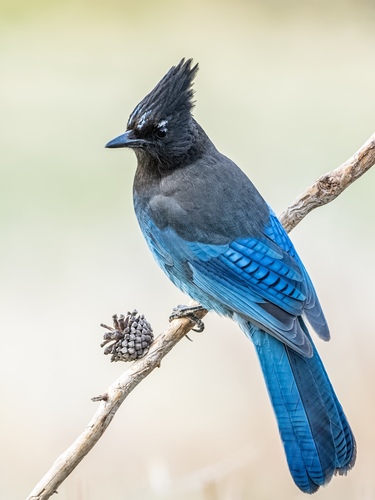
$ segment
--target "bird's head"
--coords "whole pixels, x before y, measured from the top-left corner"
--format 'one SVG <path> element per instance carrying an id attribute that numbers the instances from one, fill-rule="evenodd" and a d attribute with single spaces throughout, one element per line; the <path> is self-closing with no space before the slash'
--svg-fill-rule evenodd
<path id="1" fill-rule="evenodd" d="M 105 147 L 110 148 L 120 148 L 125 147 L 133 149 L 139 159 L 154 159 L 166 168 L 171 168 L 182 162 L 191 155 L 191 150 L 198 137 L 198 126 L 192 117 L 191 111 L 193 107 L 193 91 L 192 86 L 193 80 L 198 70 L 198 64 L 192 66 L 192 59 L 182 59 L 178 65 L 171 68 L 151 92 L 138 104 L 130 115 L 125 133 L 109 142 Z"/>

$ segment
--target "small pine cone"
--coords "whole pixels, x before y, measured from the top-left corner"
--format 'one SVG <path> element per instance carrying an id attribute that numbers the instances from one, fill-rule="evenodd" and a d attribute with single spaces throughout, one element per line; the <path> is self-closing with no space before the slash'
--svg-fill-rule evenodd
<path id="1" fill-rule="evenodd" d="M 126 318 L 123 314 L 119 316 L 113 315 L 113 328 L 102 324 L 108 331 L 103 336 L 103 340 L 101 347 L 108 344 L 104 351 L 104 354 L 111 354 L 111 361 L 132 361 L 146 355 L 154 338 L 153 331 L 150 325 L 142 314 L 137 316 L 138 313 L 135 309 L 132 313 L 128 312 Z"/>

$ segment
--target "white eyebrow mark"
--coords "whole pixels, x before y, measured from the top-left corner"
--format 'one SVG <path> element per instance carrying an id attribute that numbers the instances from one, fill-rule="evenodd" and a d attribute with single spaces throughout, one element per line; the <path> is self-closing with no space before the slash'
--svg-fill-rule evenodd
<path id="1" fill-rule="evenodd" d="M 167 120 L 161 120 L 158 125 L 158 128 L 161 130 L 165 130 L 167 129 L 166 124 L 167 126 L 168 122 Z"/>
<path id="2" fill-rule="evenodd" d="M 141 130 L 144 126 L 146 122 L 148 117 L 152 112 L 152 110 L 149 110 L 144 113 L 143 114 L 140 118 L 136 128 L 139 130 Z"/>

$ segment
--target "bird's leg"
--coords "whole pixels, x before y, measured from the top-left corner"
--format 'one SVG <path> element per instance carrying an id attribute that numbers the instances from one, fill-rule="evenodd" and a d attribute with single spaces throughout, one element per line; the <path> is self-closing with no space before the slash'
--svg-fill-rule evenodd
<path id="1" fill-rule="evenodd" d="M 195 314 L 198 312 L 206 312 L 206 309 L 201 306 L 191 306 L 179 305 L 173 309 L 172 313 L 169 317 L 170 322 L 175 319 L 187 318 L 194 322 L 196 326 L 193 329 L 193 331 L 200 333 L 205 329 L 204 324 L 202 320 Z"/>

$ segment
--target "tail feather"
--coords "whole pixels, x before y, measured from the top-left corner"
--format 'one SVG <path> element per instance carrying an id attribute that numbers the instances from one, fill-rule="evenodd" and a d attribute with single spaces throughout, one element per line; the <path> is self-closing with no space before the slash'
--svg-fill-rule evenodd
<path id="1" fill-rule="evenodd" d="M 303 492 L 314 493 L 321 486 L 327 484 L 335 473 L 344 474 L 354 465 L 356 454 L 356 447 L 354 438 L 342 408 L 335 394 L 324 367 L 302 319 L 299 320 L 313 347 L 313 357 L 309 358 L 301 356 L 278 340 L 248 323 L 247 334 L 254 342 L 276 416 L 290 471 L 296 484 Z"/>

